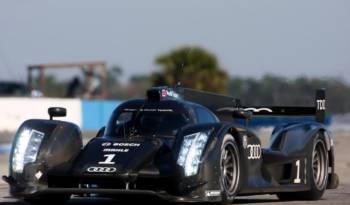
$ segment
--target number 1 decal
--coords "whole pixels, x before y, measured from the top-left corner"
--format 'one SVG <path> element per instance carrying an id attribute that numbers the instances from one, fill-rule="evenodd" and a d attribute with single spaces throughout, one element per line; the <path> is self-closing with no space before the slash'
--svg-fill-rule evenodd
<path id="1" fill-rule="evenodd" d="M 103 156 L 106 158 L 105 161 L 101 161 L 97 163 L 99 164 L 108 165 L 112 165 L 116 163 L 114 162 L 113 161 L 113 160 L 115 156 L 115 154 L 107 154 Z"/>
<path id="2" fill-rule="evenodd" d="M 301 183 L 300 174 L 300 160 L 297 160 L 295 164 L 297 168 L 297 172 L 295 180 L 294 178 L 294 183 Z"/>

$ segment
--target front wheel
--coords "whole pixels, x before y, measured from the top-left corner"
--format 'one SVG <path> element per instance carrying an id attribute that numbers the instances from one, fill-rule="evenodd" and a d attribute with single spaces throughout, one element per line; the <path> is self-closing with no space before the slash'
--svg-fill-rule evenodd
<path id="1" fill-rule="evenodd" d="M 291 193 L 280 193 L 276 195 L 282 200 L 317 200 L 321 198 L 326 188 L 328 179 L 328 154 L 327 150 L 326 145 L 322 137 L 317 137 L 314 141 L 313 146 L 313 150 L 309 153 L 308 159 L 311 163 L 308 164 L 309 173 L 313 175 L 308 178 L 310 181 L 310 191 Z"/>
<path id="2" fill-rule="evenodd" d="M 226 134 L 224 137 L 221 149 L 220 164 L 220 171 L 221 169 L 220 179 L 222 198 L 222 203 L 225 204 L 231 203 L 236 195 L 239 184 L 240 174 L 240 167 L 239 152 L 238 147 L 232 135 Z"/>

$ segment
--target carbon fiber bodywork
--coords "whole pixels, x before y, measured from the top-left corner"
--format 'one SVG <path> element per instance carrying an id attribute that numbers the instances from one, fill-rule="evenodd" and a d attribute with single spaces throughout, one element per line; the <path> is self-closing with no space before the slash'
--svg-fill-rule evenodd
<path id="1" fill-rule="evenodd" d="M 25 129 L 37 130 L 45 134 L 35 162 L 25 164 L 22 173 L 13 172 L 10 167 L 9 177 L 4 177 L 5 181 L 9 183 L 11 196 L 22 198 L 40 197 L 49 194 L 72 194 L 116 197 L 131 194 L 154 195 L 164 199 L 175 201 L 214 202 L 222 200 L 222 191 L 220 159 L 222 150 L 223 138 L 228 133 L 233 136 L 239 150 L 240 171 L 238 188 L 235 195 L 271 194 L 285 192 L 309 191 L 312 172 L 307 165 L 310 161 L 309 157 L 315 139 L 321 138 L 326 142 L 329 159 L 328 170 L 328 189 L 337 187 L 334 160 L 334 147 L 333 138 L 325 126 L 320 122 L 294 123 L 277 126 L 272 134 L 269 148 L 262 149 L 260 139 L 248 128 L 235 123 L 215 120 L 210 123 L 199 123 L 196 115 L 193 109 L 201 106 L 188 101 L 173 99 L 151 101 L 143 100 L 129 101 L 119 106 L 111 116 L 126 109 L 138 109 L 170 108 L 184 114 L 188 117 L 187 125 L 180 127 L 175 136 L 140 135 L 132 136 L 110 136 L 109 127 L 101 134 L 83 146 L 81 134 L 79 128 L 71 123 L 53 120 L 29 120 L 23 123 L 16 135 L 14 143 L 14 148 L 21 133 Z M 186 176 L 184 168 L 177 163 L 184 137 L 199 132 L 208 132 L 208 139 L 203 149 L 198 167 L 198 173 L 191 176 Z M 10 158 L 11 166 L 14 152 L 13 147 Z"/>

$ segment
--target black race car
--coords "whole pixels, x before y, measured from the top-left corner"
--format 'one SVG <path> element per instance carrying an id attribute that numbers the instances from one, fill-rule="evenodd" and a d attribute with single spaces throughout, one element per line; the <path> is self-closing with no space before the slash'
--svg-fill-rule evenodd
<path id="1" fill-rule="evenodd" d="M 107 197 L 118 198 L 127 195 L 153 195 L 167 200 L 186 202 L 216 202 L 231 203 L 237 195 L 276 194 L 281 200 L 316 200 L 321 198 L 326 189 L 337 188 L 339 180 L 335 172 L 334 157 L 334 140 L 324 123 L 325 118 L 325 90 L 317 90 L 315 107 L 279 107 L 267 106 L 257 107 L 243 106 L 238 99 L 230 97 L 178 87 L 172 88 L 160 87 L 148 90 L 146 99 L 133 100 L 127 101 L 118 106 L 112 114 L 108 124 L 99 131 L 96 137 L 83 146 L 81 132 L 77 126 L 68 122 L 54 120 L 51 118 L 67 115 L 64 108 L 49 108 L 50 120 L 28 120 L 23 123 L 16 134 L 10 157 L 10 174 L 2 178 L 10 185 L 10 195 L 33 203 L 40 202 L 63 202 L 73 195 L 92 197 Z M 259 138 L 245 126 L 237 122 L 238 119 L 249 122 L 250 118 L 257 116 L 315 116 L 315 122 L 296 122 L 276 126 L 272 134 L 269 148 L 263 149 Z"/>

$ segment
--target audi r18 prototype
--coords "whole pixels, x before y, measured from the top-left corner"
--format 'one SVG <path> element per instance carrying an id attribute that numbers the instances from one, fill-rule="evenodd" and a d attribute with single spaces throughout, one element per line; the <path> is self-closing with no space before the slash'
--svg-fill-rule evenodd
<path id="1" fill-rule="evenodd" d="M 19 128 L 14 140 L 10 158 L 10 167 L 9 176 L 2 177 L 10 186 L 10 195 L 33 203 L 46 202 L 63 202 L 73 195 L 89 197 L 107 197 L 118 198 L 128 195 L 153 195 L 170 201 L 191 202 L 210 202 L 231 203 L 237 195 L 276 194 L 282 200 L 316 200 L 321 198 L 326 189 L 335 189 L 338 185 L 338 177 L 335 171 L 333 138 L 324 123 L 325 117 L 325 90 L 317 90 L 315 106 L 309 107 L 266 106 L 254 107 L 240 105 L 240 100 L 230 97 L 178 87 L 158 87 L 148 90 L 146 99 L 131 100 L 123 103 L 114 110 L 106 127 L 101 128 L 96 137 L 83 146 L 81 132 L 76 124 L 56 120 L 52 117 L 66 116 L 66 109 L 56 107 L 49 109 L 50 120 L 27 119 Z M 310 122 L 295 122 L 276 126 L 272 134 L 269 148 L 262 148 L 260 140 L 247 126 L 238 123 L 237 119 L 249 120 L 256 116 L 315 116 L 315 120 Z"/>

